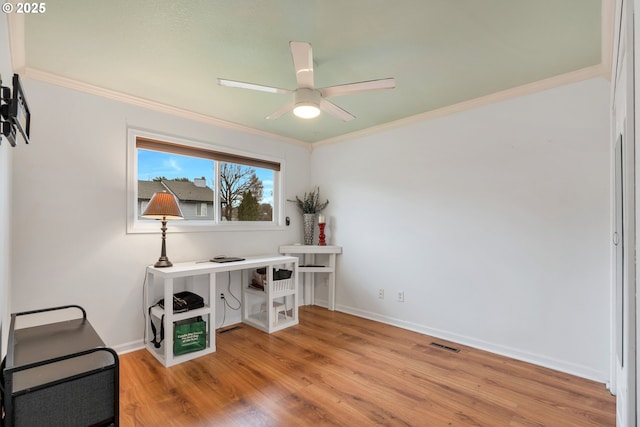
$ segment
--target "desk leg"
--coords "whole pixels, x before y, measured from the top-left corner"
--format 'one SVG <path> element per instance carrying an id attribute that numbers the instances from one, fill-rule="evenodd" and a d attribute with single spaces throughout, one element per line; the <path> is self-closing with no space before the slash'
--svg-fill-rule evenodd
<path id="1" fill-rule="evenodd" d="M 173 278 L 164 278 L 164 339 L 163 343 L 166 366 L 173 366 L 173 304 L 174 283 Z"/>
<path id="2" fill-rule="evenodd" d="M 293 263 L 293 271 L 294 289 L 295 291 L 293 295 L 293 299 L 292 314 L 293 319 L 296 324 L 298 323 L 298 318 L 299 296 L 299 288 L 300 290 L 299 281 L 299 264 L 297 260 Z"/>
<path id="3" fill-rule="evenodd" d="M 304 305 L 315 305 L 315 273 L 304 273 Z M 315 254 L 305 254 L 304 259 L 304 265 L 315 265 Z"/>
<path id="4" fill-rule="evenodd" d="M 216 349 L 216 312 L 217 290 L 217 286 L 216 281 L 217 277 L 216 273 L 210 273 L 209 276 L 209 301 L 208 301 L 210 308 L 208 327 L 209 348 L 215 351 Z"/>
<path id="5" fill-rule="evenodd" d="M 247 301 L 245 297 L 245 287 L 247 287 L 250 282 L 248 271 L 244 268 L 241 272 L 241 283 L 240 292 L 241 298 L 240 296 L 241 302 L 241 320 L 243 323 L 248 319 L 249 315 L 249 309 Z"/>
<path id="6" fill-rule="evenodd" d="M 335 311 L 335 269 L 336 255 L 332 253 L 333 254 L 329 254 L 329 265 L 332 271 L 329 273 L 328 290 L 328 309 L 331 311 Z"/>

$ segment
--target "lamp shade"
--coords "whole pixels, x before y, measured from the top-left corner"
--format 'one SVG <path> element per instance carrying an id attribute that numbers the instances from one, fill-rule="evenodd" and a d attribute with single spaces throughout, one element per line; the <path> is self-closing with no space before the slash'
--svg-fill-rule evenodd
<path id="1" fill-rule="evenodd" d="M 174 195 L 167 192 L 157 192 L 152 197 L 142 216 L 147 218 L 162 219 L 182 219 L 183 215 L 176 199 Z"/>

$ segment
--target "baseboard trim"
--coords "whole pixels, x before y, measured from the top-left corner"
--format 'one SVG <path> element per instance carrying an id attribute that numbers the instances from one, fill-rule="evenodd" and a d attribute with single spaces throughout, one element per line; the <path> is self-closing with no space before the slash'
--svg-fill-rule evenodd
<path id="1" fill-rule="evenodd" d="M 142 339 L 122 344 L 112 347 L 119 355 L 121 355 L 135 351 L 140 350 L 145 348 L 144 342 Z"/>
<path id="2" fill-rule="evenodd" d="M 368 311 L 352 307 L 336 304 L 336 310 L 345 313 L 375 321 L 441 339 L 453 342 L 514 359 L 573 375 L 606 384 L 610 384 L 606 372 L 595 370 L 585 366 L 547 357 L 543 355 L 522 351 L 511 347 L 499 345 L 448 331 L 437 329 Z M 142 339 L 112 347 L 120 355 L 146 348 Z M 315 305 L 327 308 L 327 301 L 321 300 L 315 300 Z"/>
<path id="3" fill-rule="evenodd" d="M 405 329 L 478 349 L 547 368 L 606 384 L 610 381 L 606 372 L 595 370 L 586 366 L 552 358 L 543 355 L 522 351 L 514 348 L 480 340 L 448 331 L 437 329 L 368 311 L 352 307 L 336 304 L 336 310 L 345 313 Z"/>

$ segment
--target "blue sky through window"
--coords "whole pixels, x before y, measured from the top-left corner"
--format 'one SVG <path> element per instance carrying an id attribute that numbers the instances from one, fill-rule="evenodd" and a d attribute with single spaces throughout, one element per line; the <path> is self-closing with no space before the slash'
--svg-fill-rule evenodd
<path id="1" fill-rule="evenodd" d="M 150 150 L 138 149 L 138 180 L 150 181 L 157 177 L 166 177 L 167 179 L 182 178 L 187 178 L 192 181 L 195 178 L 205 177 L 207 186 L 213 189 L 213 179 L 214 161 L 207 159 L 160 152 Z M 255 168 L 256 174 L 263 184 L 263 203 L 273 203 L 273 185 L 274 173 L 271 169 Z"/>

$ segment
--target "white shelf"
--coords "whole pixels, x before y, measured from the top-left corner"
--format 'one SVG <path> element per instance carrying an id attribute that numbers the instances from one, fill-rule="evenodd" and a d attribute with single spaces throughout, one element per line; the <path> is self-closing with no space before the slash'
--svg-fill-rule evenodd
<path id="1" fill-rule="evenodd" d="M 254 269 L 267 267 L 269 284 L 268 291 L 250 290 L 243 286 L 242 301 L 243 321 L 264 331 L 270 333 L 298 323 L 298 304 L 297 295 L 298 257 L 275 255 L 272 256 L 249 257 L 242 261 L 225 263 L 203 262 L 178 263 L 166 268 L 148 267 L 144 301 L 147 307 L 151 307 L 151 313 L 158 332 L 160 328 L 159 321 L 164 317 L 164 340 L 158 349 L 150 340 L 146 343 L 147 350 L 165 366 L 169 367 L 216 351 L 215 316 L 216 274 L 232 271 L 242 271 L 243 283 L 248 283 L 247 272 Z M 205 349 L 181 355 L 173 355 L 173 322 L 201 316 L 207 323 L 207 337 Z M 293 299 L 291 307 L 292 319 L 274 324 L 268 320 L 269 316 L 273 317 L 272 310 L 267 313 L 263 319 L 247 311 L 247 298 L 259 298 L 272 304 L 274 298 Z M 166 301 L 172 301 L 173 294 L 184 289 L 176 289 L 183 286 L 204 297 L 205 307 L 176 314 L 171 310 L 166 311 L 155 304 L 161 297 Z M 291 279 L 272 281 L 272 269 L 277 266 L 284 266 L 292 270 Z M 152 337 L 150 319 L 146 318 L 147 337 Z M 178 283 L 186 283 L 180 287 Z"/>
<path id="2" fill-rule="evenodd" d="M 146 319 L 147 337 L 149 337 L 146 348 L 164 366 L 169 367 L 216 351 L 215 332 L 215 274 L 200 268 L 193 268 L 194 264 L 177 264 L 172 267 L 162 268 L 148 267 L 145 288 L 145 303 L 150 309 L 152 319 Z M 191 352 L 181 355 L 173 354 L 174 322 L 194 318 L 200 316 L 207 323 L 206 342 L 204 349 Z M 184 312 L 174 313 L 172 309 L 166 310 L 155 304 L 161 297 L 166 301 L 173 301 L 173 294 L 182 290 L 189 290 L 203 297 L 205 303 L 204 307 Z M 164 325 L 164 339 L 158 349 L 151 341 L 152 335 L 150 321 L 155 324 L 159 338 L 161 321 Z"/>
<path id="3" fill-rule="evenodd" d="M 279 252 L 288 256 L 300 254 L 303 259 L 298 269 L 300 273 L 304 273 L 304 303 L 314 305 L 315 303 L 315 273 L 327 273 L 329 277 L 328 280 L 328 309 L 332 311 L 335 310 L 335 292 L 336 282 L 335 278 L 336 262 L 336 255 L 342 253 L 342 247 L 333 245 L 320 246 L 318 245 L 283 245 L 279 247 Z M 327 260 L 327 264 L 320 262 L 316 262 L 316 254 Z"/>
<path id="4" fill-rule="evenodd" d="M 264 290 L 252 288 L 247 285 L 243 286 L 243 302 L 242 317 L 244 322 L 268 333 L 272 333 L 298 323 L 298 257 L 286 257 L 287 263 L 269 264 L 261 265 L 260 268 L 265 268 Z M 290 319 L 277 320 L 272 308 L 275 300 L 282 300 L 291 314 Z M 273 269 L 277 266 L 281 266 L 292 271 L 290 279 L 273 280 Z M 247 274 L 245 283 L 249 283 L 253 275 L 253 270 L 251 275 Z M 267 310 L 261 313 L 259 309 L 263 304 Z"/>
<path id="5" fill-rule="evenodd" d="M 178 313 L 173 313 L 173 322 L 200 316 L 205 316 L 211 313 L 211 308 L 207 305 L 205 307 L 184 312 Z M 164 309 L 156 305 L 151 308 L 151 314 L 158 319 L 161 319 L 165 313 Z"/>
<path id="6" fill-rule="evenodd" d="M 279 247 L 279 253 L 304 254 L 337 254 L 342 253 L 342 246 L 328 245 L 323 246 L 315 245 L 297 245 L 283 245 Z"/>
<path id="7" fill-rule="evenodd" d="M 316 266 L 310 267 L 302 266 L 298 268 L 301 273 L 331 273 L 335 271 L 334 268 L 330 267 L 320 266 Z"/>
<path id="8" fill-rule="evenodd" d="M 262 290 L 249 287 L 248 286 L 245 290 L 246 293 L 261 297 L 266 298 L 266 293 Z M 285 291 L 279 292 L 273 292 L 271 295 L 273 299 L 277 298 L 289 296 L 293 295 L 297 292 L 294 290 L 289 290 Z"/>
<path id="9" fill-rule="evenodd" d="M 295 325 L 299 323 L 297 317 L 297 315 L 294 319 L 293 315 L 285 319 L 279 319 L 278 322 L 273 324 L 270 329 L 267 325 L 268 322 L 267 317 L 268 316 L 267 312 L 260 312 L 249 315 L 247 318 L 243 319 L 243 322 L 252 326 L 258 329 L 268 333 L 272 333 Z"/>

